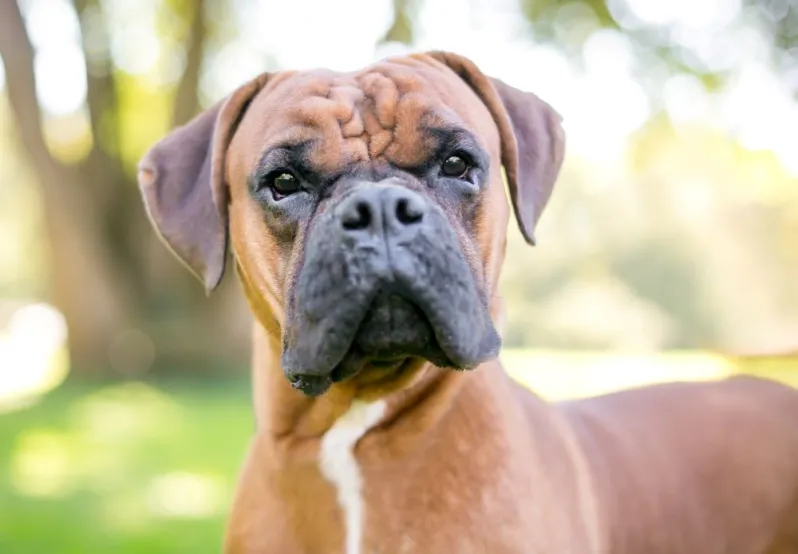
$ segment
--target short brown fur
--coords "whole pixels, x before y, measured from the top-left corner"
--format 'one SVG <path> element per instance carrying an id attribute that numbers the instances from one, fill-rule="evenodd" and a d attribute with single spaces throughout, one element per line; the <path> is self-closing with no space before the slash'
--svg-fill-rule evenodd
<path id="1" fill-rule="evenodd" d="M 342 75 L 323 71 L 263 75 L 238 91 L 217 111 L 214 136 L 180 149 L 188 167 L 205 167 L 202 187 L 210 186 L 217 215 L 212 229 L 226 229 L 244 291 L 255 316 L 253 380 L 257 427 L 237 489 L 224 547 L 227 554 L 344 552 L 344 522 L 334 488 L 323 478 L 318 465 L 320 439 L 357 398 L 387 400 L 387 416 L 357 444 L 356 456 L 363 475 L 365 515 L 362 553 L 625 553 L 768 554 L 798 552 L 798 395 L 788 388 L 752 379 L 735 379 L 720 383 L 667 385 L 556 406 L 548 404 L 510 381 L 497 361 L 488 361 L 472 372 L 452 372 L 420 361 L 396 378 L 382 379 L 378 370 L 367 371 L 313 399 L 295 391 L 280 370 L 281 331 L 286 319 L 285 302 L 302 260 L 302 229 L 289 247 L 266 229 L 262 208 L 247 187 L 265 149 L 286 141 L 315 140 L 307 158 L 319 172 L 334 174 L 354 165 L 410 167 L 423 161 L 430 148 L 418 126 L 431 117 L 460 123 L 475 133 L 491 157 L 490 186 L 482 202 L 473 237 L 459 237 L 488 294 L 494 322 L 503 316 L 497 285 L 505 248 L 509 209 L 500 169 L 505 164 L 515 213 L 529 242 L 563 157 L 562 133 L 555 113 L 542 108 L 521 116 L 510 112 L 530 105 L 512 88 L 482 75 L 469 61 L 451 54 L 433 53 L 384 61 L 358 73 Z M 155 189 L 193 190 L 195 175 L 167 173 L 160 146 L 142 164 L 142 185 L 154 223 L 170 247 L 213 288 L 225 263 L 219 236 L 203 237 L 199 248 L 184 236 L 202 222 L 176 228 Z"/>

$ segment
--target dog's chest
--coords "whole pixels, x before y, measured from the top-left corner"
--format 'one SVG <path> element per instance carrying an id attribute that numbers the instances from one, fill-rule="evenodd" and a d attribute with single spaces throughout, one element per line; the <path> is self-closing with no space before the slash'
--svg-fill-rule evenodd
<path id="1" fill-rule="evenodd" d="M 336 489 L 338 503 L 343 515 L 346 554 L 361 554 L 364 532 L 365 508 L 363 494 L 363 483 L 361 471 L 354 454 L 354 449 L 359 439 L 383 417 L 386 405 L 384 401 L 377 401 L 373 403 L 366 403 L 355 401 L 347 412 L 340 417 L 322 439 L 319 462 L 321 473 Z"/>
<path id="2" fill-rule="evenodd" d="M 318 462 L 321 475 L 333 487 L 341 517 L 343 542 L 337 551 L 347 554 L 414 554 L 424 552 L 441 552 L 515 554 L 556 551 L 561 542 L 557 531 L 540 523 L 546 519 L 535 506 L 547 496 L 538 482 L 535 488 L 539 493 L 531 495 L 519 468 L 507 463 L 507 450 L 491 448 L 485 442 L 478 448 L 464 451 L 443 438 L 399 460 L 384 461 L 376 466 L 373 462 L 361 464 L 355 456 L 355 445 L 382 419 L 386 407 L 384 401 L 370 404 L 356 403 L 338 420 L 322 439 Z M 575 530 L 562 540 L 571 546 L 580 533 Z M 488 472 L 481 462 L 488 462 Z"/>

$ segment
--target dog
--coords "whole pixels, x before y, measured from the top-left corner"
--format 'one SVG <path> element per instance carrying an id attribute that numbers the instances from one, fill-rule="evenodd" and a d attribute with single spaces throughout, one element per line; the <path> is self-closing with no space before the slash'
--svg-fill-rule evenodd
<path id="1" fill-rule="evenodd" d="M 550 405 L 508 378 L 497 360 L 501 342 L 498 330 L 504 311 L 497 289 L 511 207 L 525 240 L 534 246 L 536 225 L 549 199 L 563 160 L 565 139 L 559 114 L 541 98 L 483 74 L 473 62 L 454 53 L 435 51 L 385 59 L 358 72 L 294 71 L 261 74 L 153 146 L 139 163 L 139 181 L 147 213 L 160 238 L 210 292 L 221 282 L 230 249 L 238 278 L 255 319 L 253 377 L 256 428 L 237 487 L 223 546 L 227 554 L 391 554 L 395 553 L 522 554 L 767 554 L 798 553 L 798 394 L 786 386 L 745 376 L 709 383 L 659 385 Z"/>

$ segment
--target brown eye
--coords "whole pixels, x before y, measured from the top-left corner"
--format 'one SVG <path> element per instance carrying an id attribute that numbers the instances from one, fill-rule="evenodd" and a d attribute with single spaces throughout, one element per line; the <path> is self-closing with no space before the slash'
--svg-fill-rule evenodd
<path id="1" fill-rule="evenodd" d="M 299 180 L 293 175 L 287 172 L 276 173 L 270 180 L 270 186 L 275 193 L 280 197 L 289 195 L 298 192 L 300 188 Z"/>
<path id="2" fill-rule="evenodd" d="M 443 162 L 442 169 L 443 174 L 449 177 L 461 178 L 464 177 L 469 168 L 468 163 L 460 156 L 455 155 L 449 157 Z"/>

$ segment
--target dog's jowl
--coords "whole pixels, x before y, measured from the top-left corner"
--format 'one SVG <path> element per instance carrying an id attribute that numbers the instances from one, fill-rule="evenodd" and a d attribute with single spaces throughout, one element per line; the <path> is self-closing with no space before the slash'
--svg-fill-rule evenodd
<path id="1" fill-rule="evenodd" d="M 253 380 L 257 425 L 235 494 L 224 544 L 228 554 L 511 554 L 765 554 L 798 553 L 798 393 L 767 381 L 739 378 L 716 383 L 662 385 L 558 405 L 547 403 L 509 380 L 498 361 L 502 308 L 498 285 L 511 209 L 526 241 L 535 244 L 535 228 L 548 201 L 564 158 L 564 135 L 559 114 L 538 97 L 483 74 L 471 61 L 450 53 L 434 52 L 387 59 L 352 74 L 321 71 L 263 73 L 152 147 L 140 164 L 139 183 L 152 225 L 172 251 L 212 292 L 231 264 L 254 315 Z"/>

